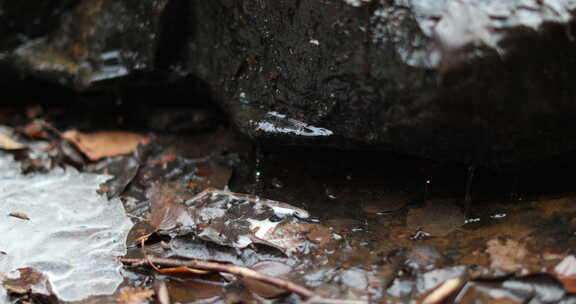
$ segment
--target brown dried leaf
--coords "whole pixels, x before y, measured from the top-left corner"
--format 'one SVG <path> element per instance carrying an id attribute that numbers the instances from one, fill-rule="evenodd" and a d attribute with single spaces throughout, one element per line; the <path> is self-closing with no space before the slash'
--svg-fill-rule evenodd
<path id="1" fill-rule="evenodd" d="M 150 223 L 155 230 L 170 230 L 179 227 L 195 225 L 194 221 L 188 212 L 188 208 L 182 203 L 194 196 L 185 188 L 187 187 L 177 184 L 164 184 L 162 185 L 156 185 L 151 188 L 148 193 L 151 201 L 151 216 Z"/>
<path id="2" fill-rule="evenodd" d="M 232 174 L 232 169 L 226 166 L 221 165 L 212 163 L 210 163 L 199 167 L 197 170 L 197 180 L 192 183 L 194 184 L 188 185 L 196 192 L 200 192 L 208 188 L 224 189 L 228 184 L 229 181 Z"/>
<path id="3" fill-rule="evenodd" d="M 62 137 L 72 143 L 84 154 L 91 160 L 97 160 L 102 158 L 121 155 L 133 152 L 140 144 L 146 144 L 150 142 L 150 138 L 142 135 L 128 132 L 118 131 L 106 131 L 91 133 L 84 133 L 77 131 L 67 131 L 62 134 Z"/>
<path id="4" fill-rule="evenodd" d="M 141 288 L 132 288 L 134 289 L 129 289 L 121 291 L 119 296 L 117 299 L 117 304 L 137 304 L 146 303 L 148 298 L 149 299 L 155 294 L 153 290 L 149 290 Z"/>
<path id="5" fill-rule="evenodd" d="M 572 293 L 576 292 L 576 259 L 572 254 L 566 257 L 555 267 L 553 271 L 557 276 L 558 279 L 563 283 L 564 287 L 567 291 Z"/>
<path id="6" fill-rule="evenodd" d="M 8 279 L 3 282 L 4 287 L 11 293 L 22 294 L 28 293 L 32 293 L 38 295 L 48 296 L 52 295 L 52 287 L 46 275 L 43 274 L 31 268 L 22 268 L 18 270 L 20 274 L 19 278 L 13 279 Z"/>
<path id="7" fill-rule="evenodd" d="M 38 139 L 48 138 L 48 133 L 45 128 L 45 123 L 39 120 L 35 120 L 18 129 L 19 132 L 31 138 Z"/>
<path id="8" fill-rule="evenodd" d="M 490 266 L 493 268 L 497 268 L 509 272 L 515 272 L 526 266 L 532 265 L 536 265 L 537 263 L 536 257 L 532 256 L 527 248 L 522 244 L 514 240 L 510 239 L 503 241 L 496 239 L 492 239 L 487 242 L 487 247 L 486 252 L 489 254 L 491 262 Z"/>
<path id="9" fill-rule="evenodd" d="M 12 212 L 8 214 L 10 215 L 9 216 L 15 217 L 23 220 L 30 220 L 30 219 L 25 213 L 19 212 Z"/>
<path id="10" fill-rule="evenodd" d="M 0 149 L 9 150 L 16 150 L 25 148 L 25 146 L 11 138 L 6 132 L 0 130 Z"/>
<path id="11" fill-rule="evenodd" d="M 310 230 L 300 219 L 309 217 L 308 212 L 304 210 L 288 204 L 248 195 L 213 189 L 207 189 L 185 203 L 190 206 L 190 211 L 199 230 L 198 238 L 225 246 L 231 246 L 239 249 L 244 248 L 254 243 L 262 244 L 276 248 L 288 255 L 303 249 L 307 243 L 306 236 Z"/>

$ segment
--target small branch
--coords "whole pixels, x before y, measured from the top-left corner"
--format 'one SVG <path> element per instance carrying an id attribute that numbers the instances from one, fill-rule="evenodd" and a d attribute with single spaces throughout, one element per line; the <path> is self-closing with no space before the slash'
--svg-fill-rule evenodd
<path id="1" fill-rule="evenodd" d="M 284 279 L 266 275 L 249 268 L 235 265 L 224 264 L 202 260 L 189 260 L 185 261 L 181 260 L 166 258 L 161 258 L 148 255 L 141 259 L 123 258 L 119 260 L 125 264 L 129 264 L 134 267 L 138 267 L 146 265 L 152 266 L 157 265 L 169 267 L 188 267 L 203 270 L 207 270 L 228 273 L 270 284 L 282 288 L 299 295 L 305 299 L 307 304 L 366 304 L 368 301 L 360 300 L 351 300 L 326 298 L 319 295 L 313 291 L 305 287 Z"/>

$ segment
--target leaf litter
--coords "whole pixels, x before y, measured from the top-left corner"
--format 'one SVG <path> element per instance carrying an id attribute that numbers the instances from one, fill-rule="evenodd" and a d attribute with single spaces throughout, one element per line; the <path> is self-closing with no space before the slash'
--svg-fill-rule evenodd
<path id="1" fill-rule="evenodd" d="M 79 148 L 63 139 L 54 128 L 47 130 L 44 122 L 17 130 L 32 139 L 41 138 L 45 143 L 25 142 L 27 149 L 13 151 L 31 177 L 71 171 L 57 168 L 67 163 L 87 172 L 109 173 L 116 176 L 98 189 L 109 197 L 120 197 L 135 224 L 128 237 L 129 250 L 123 260 L 128 266 L 123 270 L 127 285 L 99 300 L 106 302 L 215 302 L 364 303 L 368 302 L 425 303 L 574 303 L 574 281 L 570 231 L 574 229 L 572 197 L 555 204 L 553 200 L 533 201 L 530 209 L 482 219 L 482 223 L 465 223 L 458 200 L 445 195 L 426 197 L 424 208 L 413 205 L 414 192 L 402 190 L 399 198 L 385 183 L 373 182 L 377 187 L 366 187 L 365 182 L 352 173 L 333 185 L 309 176 L 306 170 L 297 170 L 293 180 L 304 183 L 303 187 L 291 185 L 292 181 L 272 173 L 275 169 L 263 164 L 261 184 L 251 188 L 228 184 L 247 177 L 234 167 L 239 163 L 234 153 L 209 151 L 198 147 L 199 141 L 187 146 L 196 146 L 192 159 L 183 157 L 180 151 L 153 143 L 116 156 L 104 156 L 96 161 L 78 153 Z M 30 295 L 42 298 L 42 282 L 53 284 L 50 274 L 28 266 L 33 272 L 20 276 L 22 269 L 9 272 L 10 278 L 0 277 L 11 294 L 26 292 L 17 301 L 37 301 Z M 26 208 L 17 208 L 2 215 L 23 225 L 37 222 L 36 214 Z M 318 204 L 300 200 L 308 195 L 327 196 L 329 201 Z M 427 233 L 425 238 L 413 238 L 414 230 Z M 0 262 L 11 253 L 0 247 Z M 0 303 L 9 302 L 0 287 Z M 259 196 L 240 194 L 254 189 Z M 100 272 L 90 269 L 85 274 L 98 276 Z M 286 195 L 280 195 L 283 189 L 294 189 Z M 65 301 L 60 297 L 55 297 L 54 302 Z M 338 211 L 339 206 L 345 206 L 345 212 Z M 277 201 L 284 201 L 295 205 L 281 204 Z M 297 168 L 304 168 L 299 159 Z M 94 184 L 90 196 L 98 187 Z M 275 189 L 267 194 L 263 189 Z M 545 244 L 562 245 L 553 248 Z M 325 170 L 333 176 L 335 171 Z"/>
<path id="2" fill-rule="evenodd" d="M 91 160 L 98 160 L 102 158 L 127 154 L 132 152 L 141 144 L 147 144 L 152 140 L 148 137 L 135 133 L 120 131 L 105 131 L 90 133 L 86 133 L 74 130 L 63 132 L 62 137 L 72 143 Z"/>

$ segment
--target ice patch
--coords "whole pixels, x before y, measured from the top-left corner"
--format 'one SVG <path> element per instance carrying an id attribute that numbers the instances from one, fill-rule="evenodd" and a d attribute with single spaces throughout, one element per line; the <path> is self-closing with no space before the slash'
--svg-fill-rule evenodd
<path id="1" fill-rule="evenodd" d="M 61 301 L 78 301 L 94 295 L 112 294 L 123 280 L 120 270 L 122 265 L 116 258 L 126 253 L 125 240 L 132 223 L 126 215 L 119 199 L 108 200 L 96 192 L 100 184 L 111 177 L 101 175 L 80 173 L 74 169 L 55 169 L 45 174 L 34 174 L 22 175 L 18 164 L 9 156 L 0 154 L 0 236 L 0 251 L 5 253 L 0 260 L 0 273 L 10 276 L 15 275 L 15 270 L 19 268 L 30 267 L 46 275 L 49 279 L 55 294 Z M 7 215 L 16 212 L 22 213 L 31 219 L 25 220 Z M 0 304 L 3 297 L 0 290 Z"/>

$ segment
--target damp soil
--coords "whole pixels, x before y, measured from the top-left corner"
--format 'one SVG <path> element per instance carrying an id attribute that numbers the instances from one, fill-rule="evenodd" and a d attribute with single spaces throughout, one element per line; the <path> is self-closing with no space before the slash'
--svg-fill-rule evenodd
<path id="1" fill-rule="evenodd" d="M 154 137 L 153 143 L 129 155 L 79 163 L 63 156 L 59 165 L 72 165 L 81 171 L 109 173 L 117 177 L 106 185 L 107 195 L 121 198 L 135 226 L 128 238 L 128 257 L 137 258 L 150 254 L 162 257 L 190 257 L 237 264 L 283 276 L 332 298 L 383 303 L 529 303 L 555 303 L 560 300 L 572 303 L 570 291 L 576 291 L 574 264 L 561 269 L 576 247 L 576 189 L 570 177 L 576 169 L 573 153 L 517 167 L 485 168 L 478 164 L 443 163 L 381 151 L 348 151 L 309 147 L 263 146 L 240 135 L 219 109 L 201 102 L 194 106 L 176 101 L 167 103 L 142 102 L 139 98 L 144 95 L 128 92 L 121 101 L 109 102 L 107 96 L 90 96 L 104 102 L 21 103 L 0 107 L 2 125 L 18 128 L 39 117 L 61 130 L 74 129 L 92 131 L 112 128 L 144 133 Z M 170 195 L 184 201 L 208 187 L 285 203 L 310 213 L 303 223 L 297 218 L 282 228 L 286 235 L 304 235 L 305 242 L 287 246 L 268 240 L 242 248 L 234 241 L 216 243 L 213 238 L 198 240 L 179 229 L 153 235 L 143 243 L 141 237 L 159 231 L 163 218 L 154 220 L 154 198 L 150 195 L 151 187 L 158 185 L 186 185 L 185 195 L 175 190 Z M 127 268 L 123 269 L 125 282 L 115 295 L 83 301 L 89 303 L 112 301 L 121 303 L 117 295 L 123 290 L 148 289 L 157 291 L 164 285 L 173 303 L 227 303 L 254 302 L 301 303 L 306 299 L 262 283 L 214 273 L 186 274 L 171 272 L 158 274 L 151 268 Z M 434 302 L 433 293 L 457 278 L 457 286 Z M 307 249 L 290 255 L 287 247 L 301 245 Z M 543 294 L 556 296 L 555 300 L 542 300 Z M 168 94 L 152 90 L 149 96 Z M 181 213 L 187 206 L 169 210 Z M 26 157 L 15 153 L 16 157 L 26 163 Z M 158 296 L 145 301 L 160 301 Z M 40 301 L 33 297 L 20 300 Z M 31 116 L 31 108 L 40 112 Z"/>

